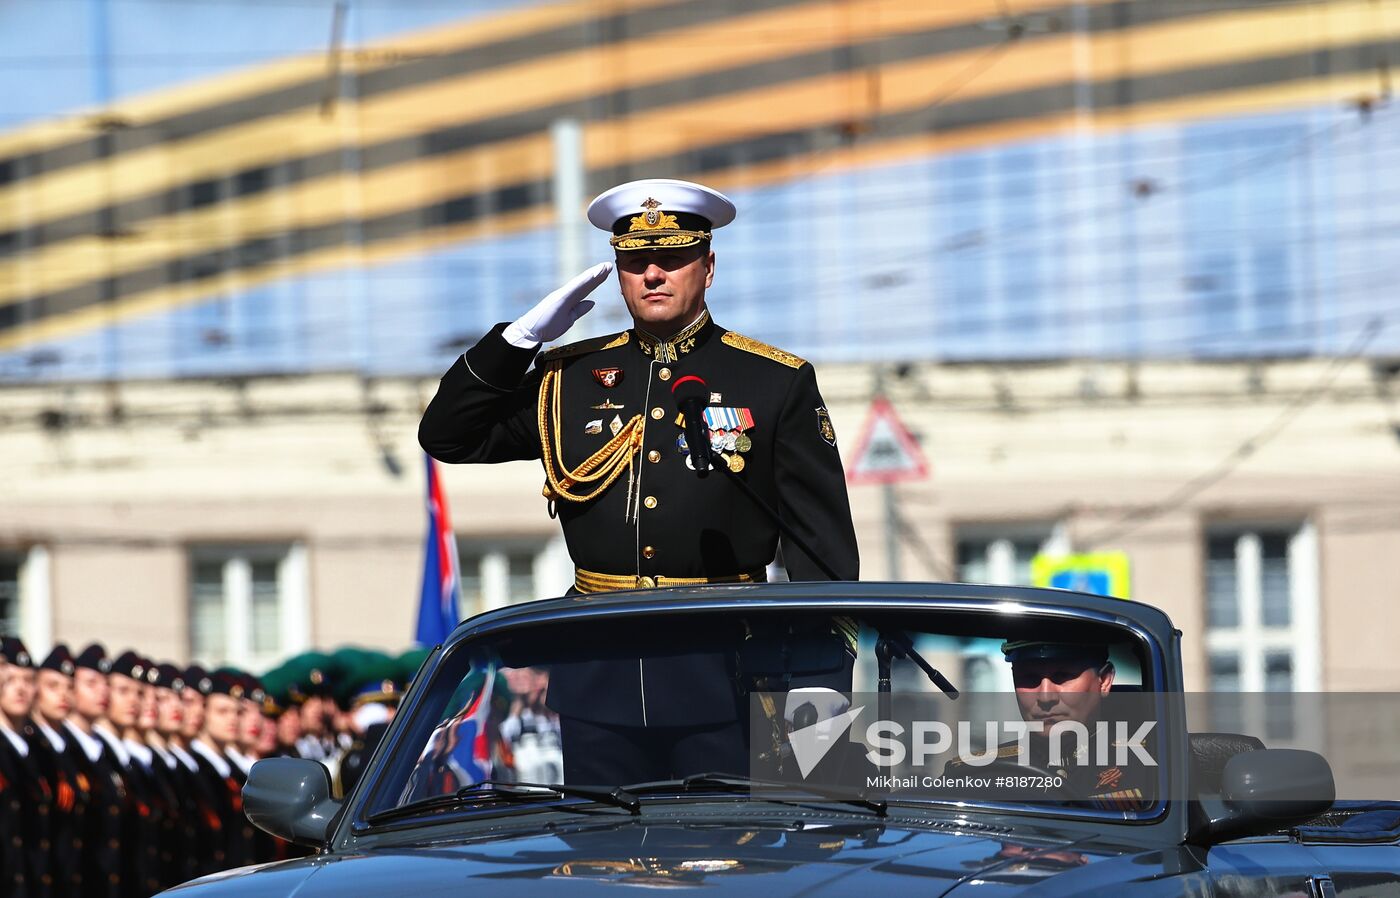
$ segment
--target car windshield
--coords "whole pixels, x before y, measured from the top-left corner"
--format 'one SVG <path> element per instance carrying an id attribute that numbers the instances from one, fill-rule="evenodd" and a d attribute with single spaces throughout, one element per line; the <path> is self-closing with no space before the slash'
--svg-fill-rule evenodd
<path id="1" fill-rule="evenodd" d="M 766 606 L 581 616 L 488 631 L 456 643 L 421 685 L 358 815 L 362 819 L 486 803 L 523 794 L 495 787 L 505 783 L 621 787 L 634 795 L 794 789 L 807 799 L 877 798 L 892 803 L 955 801 L 967 807 L 1031 806 L 1053 813 L 1100 814 L 1120 820 L 1151 816 L 1165 790 L 1165 768 L 1157 765 L 1164 729 L 1141 721 L 1155 715 L 1157 651 L 1143 634 L 1110 622 L 1057 615 L 940 609 L 850 612 Z"/>

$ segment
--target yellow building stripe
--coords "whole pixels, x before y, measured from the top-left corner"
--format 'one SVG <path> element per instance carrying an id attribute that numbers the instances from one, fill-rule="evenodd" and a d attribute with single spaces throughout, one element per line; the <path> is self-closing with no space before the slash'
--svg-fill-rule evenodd
<path id="1" fill-rule="evenodd" d="M 234 201 L 144 222 L 138 237 L 115 241 L 92 236 L 69 240 L 0 265 L 0 306 L 158 263 L 296 229 L 411 210 L 451 197 L 549 177 L 553 163 L 547 136 L 540 134 L 442 156 L 427 157 L 357 176 L 342 173 Z M 626 119 L 591 122 L 585 129 L 585 162 L 591 170 L 772 133 L 832 125 L 926 106 L 945 85 L 987 51 L 983 48 L 889 65 L 878 71 L 879 92 L 871 93 L 869 73 L 832 75 L 649 110 Z M 1087 62 L 1098 79 L 1161 74 L 1183 67 L 1201 66 L 1297 51 L 1299 36 L 1289 30 L 1268 28 L 1253 14 L 1165 23 L 1135 32 L 1105 32 L 1084 43 L 1074 35 L 1025 44 L 960 90 L 959 100 L 1019 91 L 1072 80 Z M 1364 23 L 1352 16 L 1332 26 L 1332 38 L 1344 44 L 1361 37 Z M 1124 48 L 1130 43 L 1156 47 L 1145 64 Z M 1231 33 L 1233 40 L 1210 40 L 1219 29 Z M 1171 37 L 1175 52 L 1157 42 Z"/>
<path id="2" fill-rule="evenodd" d="M 552 210 L 542 207 L 499 216 L 489 221 L 479 222 L 412 235 L 363 248 L 351 246 L 335 247 L 298 257 L 293 263 L 272 265 L 259 270 L 230 272 L 212 285 L 208 283 L 168 285 L 125 300 L 116 308 L 86 307 L 68 314 L 45 319 L 0 336 L 0 351 L 36 341 L 56 338 L 94 328 L 113 326 L 135 317 L 162 312 L 200 301 L 214 291 L 221 293 L 243 292 L 279 279 L 353 267 L 374 265 L 454 243 L 543 227 L 552 222 Z"/>
<path id="3" fill-rule="evenodd" d="M 86 308 L 0 333 L 0 351 L 125 321 L 137 316 L 163 312 L 206 299 L 211 293 L 239 292 L 282 278 L 308 275 L 344 267 L 376 264 L 426 252 L 466 240 L 493 237 L 553 225 L 552 208 L 542 206 L 459 226 L 428 230 L 366 247 L 335 247 L 255 270 L 229 273 L 213 285 L 205 283 L 169 285 L 125 298 L 114 307 Z M 1024 140 L 1051 137 L 1086 125 L 1073 111 L 950 132 L 878 142 L 761 165 L 709 173 L 705 181 L 721 189 L 737 190 L 779 184 L 796 179 Z M 1146 125 L 1314 106 L 1347 99 L 1376 89 L 1374 75 L 1358 74 L 1196 96 L 1097 113 L 1086 124 L 1100 133 L 1117 133 Z"/>
<path id="4" fill-rule="evenodd" d="M 855 169 L 892 164 L 923 156 L 940 155 L 1049 137 L 1085 128 L 1102 135 L 1128 132 L 1141 127 L 1234 117 L 1310 107 L 1347 100 L 1376 89 L 1376 76 L 1362 73 L 1197 95 L 1117 109 L 1095 111 L 1091 117 L 1082 117 L 1074 110 L 940 133 L 868 143 L 708 175 L 705 182 L 723 190 L 746 190 Z"/>
<path id="5" fill-rule="evenodd" d="M 319 52 L 272 62 L 189 82 L 97 108 L 67 112 L 62 119 L 34 124 L 0 135 L 0 158 L 41 151 L 95 135 L 87 120 L 93 116 L 111 116 L 137 125 L 215 106 L 327 76 L 327 53 Z M 414 31 L 372 42 L 360 47 L 346 47 L 339 64 L 342 74 L 364 74 L 397 64 L 406 57 L 449 53 L 593 20 L 601 14 L 616 15 L 684 2 L 675 0 L 576 0 L 564 3 L 536 6 Z"/>
<path id="6" fill-rule="evenodd" d="M 447 156 L 428 157 L 359 176 L 341 173 L 280 190 L 267 191 L 242 201 L 209 206 L 191 213 L 154 219 L 143 226 L 139 237 L 114 241 L 91 235 L 67 241 L 0 265 L 0 306 L 66 289 L 91 280 L 132 271 L 260 237 L 274 238 L 283 232 L 346 220 L 357 220 L 421 208 L 449 197 L 486 190 L 498 185 L 536 179 L 552 167 L 552 147 L 548 135 L 540 134 Z"/>
<path id="7" fill-rule="evenodd" d="M 988 13 L 982 0 L 947 0 L 937 3 L 910 3 L 906 0 L 872 0 L 856 8 L 847 0 L 824 0 L 765 12 L 736 16 L 715 23 L 651 35 L 633 41 L 573 51 L 408 88 L 359 102 L 337 104 L 333 118 L 322 117 L 316 108 L 308 107 L 180 141 L 146 147 L 105 160 L 61 170 L 0 188 L 0 232 L 246 169 L 354 144 L 368 145 L 566 101 L 574 101 L 630 86 L 723 70 L 735 66 L 897 34 L 983 20 Z M 1056 6 L 1062 0 L 1023 0 L 1026 8 Z"/>

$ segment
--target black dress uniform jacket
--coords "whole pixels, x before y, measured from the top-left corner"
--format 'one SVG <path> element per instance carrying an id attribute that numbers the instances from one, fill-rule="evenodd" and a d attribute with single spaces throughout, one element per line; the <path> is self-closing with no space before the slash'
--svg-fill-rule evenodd
<path id="1" fill-rule="evenodd" d="M 6 744 L 0 744 L 0 893 L 24 897 L 30 895 L 30 870 L 24 847 L 27 839 L 26 824 L 29 806 L 24 774 L 18 762 L 18 755 Z"/>
<path id="2" fill-rule="evenodd" d="M 684 578 L 718 578 L 761 571 L 776 557 L 778 528 L 719 470 L 702 479 L 688 467 L 678 440 L 682 433 L 670 387 L 679 379 L 694 374 L 705 380 L 713 408 L 748 409 L 754 426 L 744 431 L 751 441 L 740 475 L 844 579 L 858 579 L 858 554 L 840 458 L 812 366 L 799 358 L 714 325 L 706 312 L 693 330 L 663 344 L 636 329 L 547 351 L 529 376 L 525 375 L 537 351 L 512 347 L 501 335 L 506 325 L 498 325 L 448 370 L 420 425 L 420 443 L 431 456 L 448 463 L 489 463 L 542 458 L 541 416 L 553 432 L 552 411 L 539 403 L 541 379 L 550 368 L 559 372 L 558 437 L 561 465 L 573 470 L 610 441 L 615 427 L 641 415 L 642 441 L 632 467 L 590 502 L 554 502 L 572 559 L 579 568 L 604 574 Z M 819 567 L 796 546 L 784 546 L 784 561 L 792 580 L 826 580 Z"/>
<path id="3" fill-rule="evenodd" d="M 210 853 L 205 861 L 209 870 L 222 870 L 245 865 L 254 861 L 245 850 L 241 821 L 243 817 L 241 793 L 241 785 L 235 776 L 236 766 L 219 751 L 197 740 L 192 745 L 190 752 L 198 764 L 205 792 L 211 800 L 217 826 L 209 847 Z"/>
<path id="4" fill-rule="evenodd" d="M 55 730 L 54 734 L 60 741 L 61 749 L 44 733 L 36 731 L 30 739 L 31 752 L 53 793 L 53 811 L 51 815 L 53 894 L 62 898 L 69 896 L 76 898 L 84 894 L 83 840 L 88 826 L 89 808 L 94 798 L 90 783 L 79 764 L 70 753 L 73 749 L 73 737 Z"/>
<path id="5" fill-rule="evenodd" d="M 96 757 L 89 757 L 75 730 L 70 726 L 64 734 L 67 757 L 76 764 L 78 786 L 88 793 L 87 813 L 78 847 L 82 865 L 82 894 L 88 898 L 122 898 L 133 891 L 126 881 L 126 866 L 123 861 L 122 843 L 127 818 L 130 812 L 130 800 L 119 762 L 111 750 L 94 734 L 87 737 L 98 746 Z"/>
<path id="6" fill-rule="evenodd" d="M 836 439 L 810 364 L 788 353 L 716 326 L 705 311 L 697 322 L 665 343 L 635 329 L 546 351 L 533 371 L 526 373 L 537 351 L 514 348 L 503 339 L 501 323 L 449 369 L 420 424 L 420 443 L 429 454 L 443 462 L 490 463 L 557 455 L 559 470 L 575 471 L 626 427 L 639 429 L 639 448 L 611 485 L 586 501 L 553 500 L 572 559 L 580 569 L 605 575 L 659 578 L 723 578 L 746 574 L 761 576 L 778 548 L 779 528 L 720 470 L 701 478 L 688 465 L 672 385 L 692 374 L 704 380 L 710 408 L 744 423 L 747 450 L 714 455 L 715 466 L 736 455 L 743 460 L 739 476 L 844 579 L 858 579 L 858 554 Z M 548 706 L 566 716 L 617 726 L 690 727 L 733 721 L 738 713 L 733 653 L 698 638 L 690 651 L 640 662 L 623 658 L 576 664 L 553 671 Z M 784 546 L 784 561 L 793 580 L 826 579 L 818 566 L 796 546 Z M 572 492 L 585 496 L 602 484 L 581 483 Z"/>

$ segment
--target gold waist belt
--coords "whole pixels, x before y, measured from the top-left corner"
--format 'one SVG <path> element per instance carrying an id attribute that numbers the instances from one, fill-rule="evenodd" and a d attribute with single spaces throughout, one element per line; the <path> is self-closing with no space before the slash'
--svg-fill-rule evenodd
<path id="1" fill-rule="evenodd" d="M 766 582 L 766 570 L 718 577 L 680 578 L 676 577 L 604 574 L 576 568 L 575 588 L 582 593 L 590 593 L 660 587 L 687 586 L 733 583 L 757 583 Z"/>

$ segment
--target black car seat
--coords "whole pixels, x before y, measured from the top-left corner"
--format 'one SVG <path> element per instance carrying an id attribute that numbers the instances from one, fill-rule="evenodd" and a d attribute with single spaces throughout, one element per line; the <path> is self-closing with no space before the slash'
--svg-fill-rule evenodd
<path id="1" fill-rule="evenodd" d="M 1242 734 L 1206 732 L 1189 734 L 1191 757 L 1191 795 L 1196 798 L 1203 794 L 1216 794 L 1220 792 L 1225 765 L 1232 757 L 1245 752 L 1263 749 L 1265 744 L 1256 737 Z"/>

